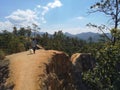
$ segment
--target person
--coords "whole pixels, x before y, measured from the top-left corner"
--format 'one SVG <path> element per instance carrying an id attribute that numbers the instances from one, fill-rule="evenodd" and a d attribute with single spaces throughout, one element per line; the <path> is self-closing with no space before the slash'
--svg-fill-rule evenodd
<path id="1" fill-rule="evenodd" d="M 33 38 L 32 41 L 32 45 L 33 53 L 35 54 L 37 42 L 35 38 Z"/>

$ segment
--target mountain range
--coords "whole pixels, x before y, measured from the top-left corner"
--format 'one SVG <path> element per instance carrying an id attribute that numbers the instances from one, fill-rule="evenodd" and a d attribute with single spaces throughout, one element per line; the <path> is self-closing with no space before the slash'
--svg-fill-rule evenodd
<path id="1" fill-rule="evenodd" d="M 100 38 L 100 34 L 99 33 L 93 33 L 93 32 L 85 32 L 85 33 L 79 33 L 79 34 L 76 34 L 74 35 L 74 34 L 71 34 L 67 32 L 65 33 L 66 36 L 68 36 L 68 37 L 75 37 L 79 39 L 82 39 L 82 40 L 88 40 L 90 37 L 96 41 L 98 38 Z M 97 39 L 95 40 L 95 39 Z"/>
<path id="2" fill-rule="evenodd" d="M 101 38 L 99 37 L 103 34 L 91 32 L 86 32 L 77 34 L 73 34 L 66 32 L 63 34 L 69 37 L 76 38 L 84 40 L 88 40 L 88 39 L 92 38 L 93 41 L 97 41 Z M 110 33 L 106 33 L 107 36 L 110 37 L 111 37 Z M 46 32 L 40 32 L 41 35 L 45 33 Z M 48 34 L 51 36 L 53 34 Z"/>

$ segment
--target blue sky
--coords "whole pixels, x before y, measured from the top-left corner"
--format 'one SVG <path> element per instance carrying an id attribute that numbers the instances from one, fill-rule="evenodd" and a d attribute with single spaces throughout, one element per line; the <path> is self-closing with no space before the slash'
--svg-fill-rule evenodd
<path id="1" fill-rule="evenodd" d="M 2 0 L 0 4 L 0 30 L 2 30 L 6 29 L 10 31 L 12 31 L 12 27 L 15 26 L 19 27 L 22 26 L 32 26 L 32 23 L 34 23 L 38 25 L 41 29 L 40 31 L 42 32 L 46 32 L 53 33 L 56 31 L 61 30 L 64 32 L 68 32 L 74 34 L 80 33 L 83 32 L 91 32 L 89 31 L 95 32 L 99 32 L 95 29 L 86 27 L 86 24 L 90 22 L 93 23 L 100 25 L 101 24 L 108 24 L 108 20 L 106 16 L 100 13 L 96 13 L 88 15 L 88 13 L 90 6 L 94 4 L 97 0 Z"/>

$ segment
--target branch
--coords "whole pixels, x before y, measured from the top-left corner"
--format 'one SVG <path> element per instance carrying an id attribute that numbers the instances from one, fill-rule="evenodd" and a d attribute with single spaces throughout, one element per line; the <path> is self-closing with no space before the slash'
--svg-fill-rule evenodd
<path id="1" fill-rule="evenodd" d="M 103 29 L 99 26 L 98 28 L 108 40 L 112 42 L 112 40 L 104 33 Z"/>
<path id="2" fill-rule="evenodd" d="M 89 23 L 89 24 L 86 25 L 89 27 L 91 27 L 99 29 L 108 40 L 112 42 L 112 40 L 104 33 L 103 29 L 107 29 L 105 30 L 109 29 L 110 30 L 109 28 L 104 25 L 100 26 L 98 26 L 94 24 Z"/>

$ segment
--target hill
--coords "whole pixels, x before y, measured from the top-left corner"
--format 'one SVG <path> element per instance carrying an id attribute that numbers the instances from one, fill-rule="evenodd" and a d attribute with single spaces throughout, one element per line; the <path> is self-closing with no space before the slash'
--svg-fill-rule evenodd
<path id="1" fill-rule="evenodd" d="M 98 33 L 88 32 L 77 34 L 74 35 L 66 32 L 65 35 L 69 37 L 76 37 L 83 40 L 88 40 L 90 37 L 94 40 L 92 41 L 96 41 L 100 38 L 100 34 Z"/>
<path id="2" fill-rule="evenodd" d="M 96 42 L 97 41 L 101 38 L 99 37 L 103 34 L 91 32 L 86 32 L 75 34 L 73 34 L 66 32 L 65 31 L 64 35 L 69 37 L 76 38 L 84 40 L 86 40 L 86 42 L 89 38 L 93 38 L 91 39 Z M 110 37 L 111 37 L 110 33 L 106 33 L 107 36 Z M 40 35 L 42 35 L 46 32 L 39 32 Z M 49 36 L 51 36 L 53 35 L 48 33 Z"/>

